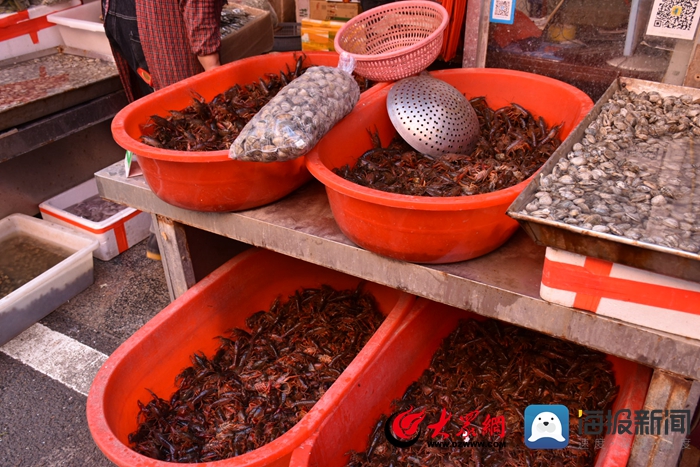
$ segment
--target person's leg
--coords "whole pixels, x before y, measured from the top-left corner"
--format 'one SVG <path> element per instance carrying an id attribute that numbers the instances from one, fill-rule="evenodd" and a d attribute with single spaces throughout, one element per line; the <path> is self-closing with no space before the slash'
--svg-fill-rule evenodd
<path id="1" fill-rule="evenodd" d="M 111 46 L 127 63 L 131 72 L 128 79 L 134 98 L 142 97 L 153 92 L 153 88 L 150 85 L 150 77 L 139 35 L 134 0 L 110 0 L 108 11 L 103 11 L 105 32 Z M 147 241 L 146 250 L 147 257 L 154 260 L 162 260 L 156 238 L 157 226 L 151 224 L 151 232 Z"/>
<path id="2" fill-rule="evenodd" d="M 152 93 L 153 89 L 150 85 L 150 77 L 139 35 L 134 0 L 110 0 L 109 9 L 104 16 L 104 26 L 106 35 L 111 45 L 124 59 L 131 69 L 130 82 L 136 98 Z"/>

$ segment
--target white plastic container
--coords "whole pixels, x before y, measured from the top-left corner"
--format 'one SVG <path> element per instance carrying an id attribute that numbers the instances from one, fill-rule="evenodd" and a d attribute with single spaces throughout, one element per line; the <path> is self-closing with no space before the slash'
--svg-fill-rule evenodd
<path id="1" fill-rule="evenodd" d="M 66 47 L 81 54 L 114 61 L 110 46 L 101 19 L 101 2 L 95 1 L 70 9 L 48 15 L 47 21 L 57 24 Z"/>
<path id="2" fill-rule="evenodd" d="M 540 291 L 541 298 L 552 303 L 585 310 L 638 325 L 695 339 L 700 339 L 700 284 L 567 251 L 547 247 Z"/>
<path id="3" fill-rule="evenodd" d="M 101 260 L 108 261 L 144 239 L 149 235 L 151 222 L 150 214 L 128 207 L 123 210 L 100 222 L 95 222 L 67 212 L 65 209 L 98 194 L 97 182 L 93 178 L 44 202 L 39 205 L 42 218 L 48 221 L 74 229 L 86 234 L 99 242 L 99 246 L 93 253 L 95 257 Z"/>
<path id="4" fill-rule="evenodd" d="M 75 296 L 93 283 L 93 262 L 92 251 L 97 248 L 97 241 L 67 228 L 46 221 L 22 214 L 13 214 L 0 220 L 0 242 L 14 235 L 25 235 L 35 239 L 73 252 L 70 256 L 4 297 L 0 299 L 0 345 L 4 344 Z"/>
<path id="5" fill-rule="evenodd" d="M 42 22 L 36 21 L 28 24 L 24 19 L 33 20 L 81 4 L 80 0 L 71 0 L 51 5 L 35 5 L 20 13 L 14 13 L 0 14 L 0 19 L 13 24 L 7 28 L 9 29 L 16 25 L 23 25 L 32 24 L 36 29 L 29 28 L 26 33 L 0 41 L 0 61 L 21 57 L 63 45 L 63 40 L 57 27 L 42 28 Z"/>

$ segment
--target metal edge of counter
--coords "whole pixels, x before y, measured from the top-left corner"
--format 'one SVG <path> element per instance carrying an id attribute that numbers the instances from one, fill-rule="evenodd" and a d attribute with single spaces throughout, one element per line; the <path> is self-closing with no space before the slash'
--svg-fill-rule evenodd
<path id="1" fill-rule="evenodd" d="M 433 300 L 570 341 L 581 345 L 693 379 L 700 379 L 700 341 L 666 333 L 601 316 L 588 312 L 549 303 L 539 298 L 539 290 L 528 291 L 530 295 L 518 293 L 451 273 L 445 273 L 436 267 L 403 262 L 385 258 L 351 244 L 341 243 L 253 218 L 245 212 L 220 214 L 190 211 L 172 206 L 158 199 L 151 191 L 141 177 L 129 179 L 117 173 L 124 165 L 120 162 L 95 173 L 101 196 L 188 225 L 320 265 Z M 284 235 L 273 235 L 276 228 Z"/>

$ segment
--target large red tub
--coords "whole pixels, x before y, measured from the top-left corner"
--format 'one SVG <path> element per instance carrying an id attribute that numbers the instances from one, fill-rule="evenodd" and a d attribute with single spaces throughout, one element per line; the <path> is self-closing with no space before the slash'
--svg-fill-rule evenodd
<path id="1" fill-rule="evenodd" d="M 331 169 L 354 164 L 361 155 L 372 147 L 367 131 L 377 129 L 384 146 L 397 134 L 386 110 L 386 97 L 392 85 L 387 85 L 361 101 L 354 110 L 333 128 L 306 156 L 308 170 L 325 185 L 333 215 L 342 232 L 357 245 L 384 256 L 412 262 L 440 264 L 466 260 L 489 253 L 504 243 L 518 229 L 518 222 L 506 215 L 506 210 L 534 176 L 518 185 L 491 193 L 468 196 L 436 198 L 388 193 L 357 185 L 334 174 Z M 454 69 L 432 72 L 432 76 L 448 83 L 470 98 L 485 96 L 489 106 L 494 109 L 516 103 L 527 109 L 535 116 L 542 116 L 550 126 L 563 123 L 559 136 L 562 141 L 594 106 L 587 95 L 573 86 L 547 77 L 517 71 L 494 69 Z"/>
<path id="2" fill-rule="evenodd" d="M 293 450 L 308 438 L 354 384 L 366 366 L 371 364 L 395 331 L 412 311 L 416 297 L 397 290 L 367 282 L 363 288 L 374 295 L 385 320 L 365 346 L 326 393 L 301 420 L 282 436 L 258 449 L 230 459 L 200 464 L 178 464 L 160 461 L 141 455 L 130 449 L 127 436 L 137 428 L 138 401 L 145 403 L 151 400 L 149 389 L 161 397 L 168 398 L 175 390 L 175 376 L 191 364 L 190 356 L 199 351 L 210 357 L 218 345 L 215 336 L 226 335 L 227 330 L 238 327 L 246 329 L 245 318 L 260 310 L 267 310 L 276 297 L 286 298 L 300 288 L 316 287 L 327 284 L 337 289 L 355 288 L 362 280 L 341 273 L 265 250 L 251 249 L 232 259 L 197 284 L 163 310 L 125 342 L 109 357 L 96 376 L 89 393 L 87 403 L 88 425 L 96 444 L 111 461 L 122 467 L 171 467 L 178 465 L 221 467 L 230 466 L 287 466 Z"/>
<path id="3" fill-rule="evenodd" d="M 391 402 L 401 397 L 408 386 L 417 379 L 430 364 L 432 357 L 444 338 L 454 330 L 459 320 L 464 318 L 485 319 L 468 312 L 426 300 L 420 299 L 414 311 L 386 346 L 364 370 L 351 390 L 338 403 L 334 411 L 314 434 L 293 453 L 290 467 L 343 467 L 347 464 L 349 451 L 365 452 L 369 436 L 382 414 L 391 414 Z M 612 414 L 621 409 L 642 410 L 651 376 L 651 369 L 630 361 L 608 356 L 613 365 L 616 382 L 621 388 L 613 404 Z M 626 467 L 631 450 L 634 435 L 615 435 L 605 435 L 603 446 L 597 456 L 595 467 Z M 523 443 L 522 439 L 509 438 L 507 426 L 505 440 L 508 444 Z M 570 407 L 570 417 L 576 417 L 576 408 Z M 423 432 L 423 437 L 428 438 L 427 432 Z"/>

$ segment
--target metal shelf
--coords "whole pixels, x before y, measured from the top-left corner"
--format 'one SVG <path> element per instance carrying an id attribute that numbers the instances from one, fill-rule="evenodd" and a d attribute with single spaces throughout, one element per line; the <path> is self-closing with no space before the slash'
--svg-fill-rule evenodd
<path id="1" fill-rule="evenodd" d="M 499 249 L 488 255 L 472 260 L 448 265 L 422 265 L 388 259 L 358 247 L 345 237 L 335 223 L 322 185 L 314 180 L 280 201 L 264 207 L 236 213 L 204 213 L 174 207 L 155 197 L 142 176 L 125 178 L 123 163 L 118 163 L 104 169 L 96 174 L 98 186 L 102 196 L 157 215 L 166 225 L 181 223 L 327 267 L 436 301 L 524 327 L 696 380 L 700 380 L 700 341 L 670 334 L 579 310 L 549 303 L 539 298 L 539 292 L 545 249 L 535 244 L 521 230 Z M 169 255 L 166 246 L 164 264 L 172 279 L 173 297 L 180 296 L 192 282 L 187 263 L 183 264 L 182 255 Z M 186 278 L 178 282 L 177 276 Z"/>

